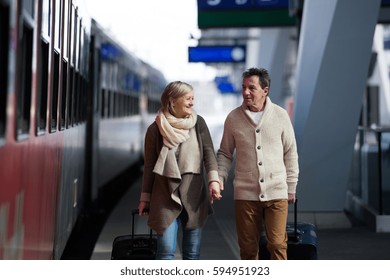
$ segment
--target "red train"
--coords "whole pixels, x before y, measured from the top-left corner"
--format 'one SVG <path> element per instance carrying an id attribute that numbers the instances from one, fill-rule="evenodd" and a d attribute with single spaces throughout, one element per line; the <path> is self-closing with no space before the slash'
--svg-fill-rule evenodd
<path id="1" fill-rule="evenodd" d="M 60 259 L 69 238 L 81 213 L 98 199 L 105 184 L 132 165 L 139 164 L 142 158 L 144 129 L 149 113 L 153 113 L 160 107 L 159 96 L 167 82 L 161 72 L 134 56 L 109 36 L 96 22 L 82 12 L 81 2 L 73 0 L 0 0 L 0 259 Z"/>

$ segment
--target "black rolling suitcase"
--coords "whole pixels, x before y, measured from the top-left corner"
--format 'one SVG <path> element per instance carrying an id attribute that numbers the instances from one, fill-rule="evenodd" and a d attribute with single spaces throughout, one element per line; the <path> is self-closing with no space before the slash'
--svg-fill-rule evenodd
<path id="1" fill-rule="evenodd" d="M 318 260 L 317 249 L 317 240 L 316 229 L 314 225 L 310 223 L 302 222 L 297 222 L 297 199 L 294 205 L 294 223 L 287 223 L 286 228 L 288 237 L 287 248 L 287 256 L 288 260 Z M 259 259 L 270 259 L 270 255 L 266 247 L 266 240 L 264 230 L 263 235 L 261 239 L 259 255 Z"/>
<path id="2" fill-rule="evenodd" d="M 132 231 L 131 235 L 127 235 L 119 236 L 114 239 L 111 257 L 112 260 L 152 260 L 156 258 L 157 242 L 157 238 L 155 234 L 153 234 L 151 228 L 149 234 L 135 234 L 134 223 L 135 215 L 138 215 L 138 209 L 134 209 L 132 212 Z"/>

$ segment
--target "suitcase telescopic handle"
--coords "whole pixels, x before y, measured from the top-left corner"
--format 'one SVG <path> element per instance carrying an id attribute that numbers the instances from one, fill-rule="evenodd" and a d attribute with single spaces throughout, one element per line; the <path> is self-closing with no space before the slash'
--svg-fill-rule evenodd
<path id="1" fill-rule="evenodd" d="M 294 204 L 294 234 L 297 238 L 298 235 L 297 226 L 297 208 L 298 198 L 296 198 Z"/>
<path id="2" fill-rule="evenodd" d="M 135 216 L 139 214 L 139 210 L 137 209 L 133 209 L 132 212 L 132 234 L 131 236 L 133 241 L 135 233 L 134 227 L 135 229 Z M 147 214 L 149 213 L 149 209 L 143 209 L 143 214 Z M 150 229 L 150 239 L 152 239 L 152 229 Z"/>

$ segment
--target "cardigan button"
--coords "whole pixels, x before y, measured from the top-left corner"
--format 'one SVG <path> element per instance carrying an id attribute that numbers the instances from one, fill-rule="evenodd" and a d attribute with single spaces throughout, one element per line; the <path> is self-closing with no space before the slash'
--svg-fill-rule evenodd
<path id="1" fill-rule="evenodd" d="M 261 195 L 261 198 L 264 198 L 264 195 Z"/>
<path id="2" fill-rule="evenodd" d="M 257 149 L 260 150 L 261 148 L 260 144 L 258 147 L 257 145 Z"/>
<path id="3" fill-rule="evenodd" d="M 260 181 L 262 184 L 264 181 L 263 177 Z"/>
<path id="4" fill-rule="evenodd" d="M 256 129 L 256 133 L 259 133 L 260 131 L 260 129 Z"/>
<path id="5" fill-rule="evenodd" d="M 258 165 L 261 166 L 262 164 L 262 162 L 259 162 Z"/>

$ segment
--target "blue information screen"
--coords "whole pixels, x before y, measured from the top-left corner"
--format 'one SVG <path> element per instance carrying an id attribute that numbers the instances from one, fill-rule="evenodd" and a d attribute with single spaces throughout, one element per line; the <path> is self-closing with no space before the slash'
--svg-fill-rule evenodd
<path id="1" fill-rule="evenodd" d="M 219 62 L 232 63 L 245 62 L 246 54 L 246 46 L 199 46 L 197 47 L 189 47 L 188 53 L 189 55 L 189 62 L 208 62 L 212 63 L 213 62 L 217 63 Z"/>

